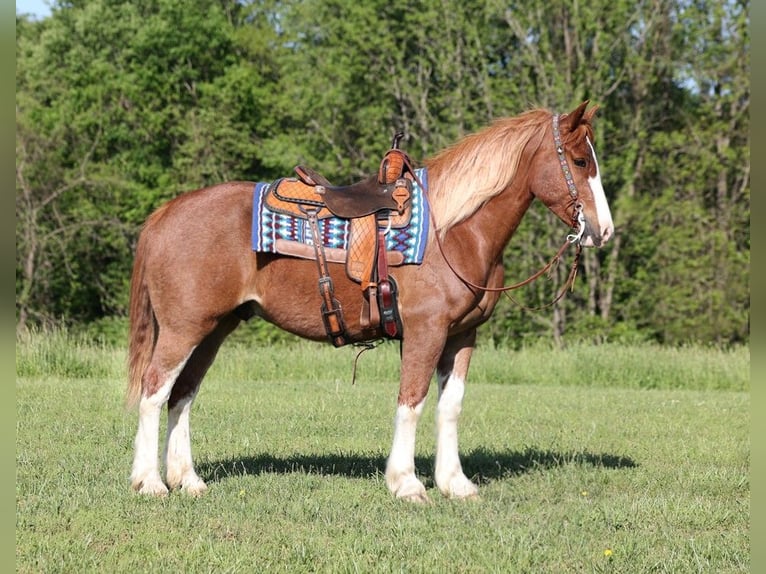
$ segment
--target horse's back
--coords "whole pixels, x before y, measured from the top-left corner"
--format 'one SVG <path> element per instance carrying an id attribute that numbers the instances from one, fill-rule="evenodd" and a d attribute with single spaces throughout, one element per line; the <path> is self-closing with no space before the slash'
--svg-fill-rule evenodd
<path id="1" fill-rule="evenodd" d="M 243 222 L 249 227 L 252 215 L 252 198 L 254 182 L 228 182 L 183 193 L 167 202 L 155 210 L 147 219 L 142 234 L 167 232 L 174 233 L 181 233 L 187 236 L 206 228 L 210 228 L 212 222 L 218 222 L 214 227 L 232 228 Z"/>

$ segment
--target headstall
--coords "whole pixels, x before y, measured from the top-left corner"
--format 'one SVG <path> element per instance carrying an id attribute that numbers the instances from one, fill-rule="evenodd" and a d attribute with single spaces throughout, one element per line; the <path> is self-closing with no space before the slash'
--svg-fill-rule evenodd
<path id="1" fill-rule="evenodd" d="M 435 232 L 435 239 L 441 254 L 448 266 L 461 281 L 470 287 L 487 292 L 503 292 L 515 303 L 528 310 L 540 309 L 554 304 L 560 300 L 569 288 L 573 288 L 582 247 L 580 242 L 585 230 L 585 223 L 582 204 L 577 200 L 578 194 L 574 180 L 565 155 L 560 133 L 558 114 L 553 113 L 553 132 L 555 149 L 561 166 L 568 191 L 574 203 L 573 228 L 577 225 L 576 232 L 568 235 L 565 241 L 556 254 L 544 267 L 525 280 L 511 285 L 500 287 L 491 287 L 479 285 L 468 280 L 457 271 L 446 256 L 439 234 Z M 513 299 L 508 292 L 526 285 L 537 279 L 557 263 L 566 249 L 573 243 L 577 243 L 575 256 L 567 279 L 564 286 L 554 300 L 546 305 L 532 309 L 525 307 Z M 433 225 L 436 230 L 433 210 L 430 210 Z M 421 182 L 417 181 L 422 189 L 426 189 Z"/>

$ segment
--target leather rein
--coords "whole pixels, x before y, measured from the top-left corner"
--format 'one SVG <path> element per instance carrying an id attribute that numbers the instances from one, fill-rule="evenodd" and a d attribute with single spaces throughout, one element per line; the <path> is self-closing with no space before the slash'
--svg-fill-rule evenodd
<path id="1" fill-rule="evenodd" d="M 538 310 L 555 304 L 562 298 L 570 287 L 573 289 L 580 257 L 582 250 L 581 239 L 585 229 L 585 225 L 582 205 L 578 200 L 578 194 L 575 183 L 564 152 L 559 126 L 559 115 L 554 113 L 552 123 L 555 147 L 567 187 L 574 206 L 573 220 L 572 227 L 577 232 L 567 235 L 566 240 L 551 260 L 538 271 L 526 279 L 517 283 L 501 287 L 493 287 L 483 286 L 472 282 L 464 277 L 452 264 L 447 257 L 438 232 L 435 233 L 435 239 L 440 252 L 451 271 L 464 283 L 470 287 L 485 292 L 501 292 L 505 294 L 515 303 L 528 310 Z M 533 309 L 525 307 L 512 298 L 508 292 L 529 284 L 548 271 L 559 262 L 560 258 L 569 246 L 576 243 L 576 249 L 575 256 L 565 284 L 555 298 L 549 303 Z M 421 189 L 426 189 L 416 174 L 414 169 L 409 165 L 410 171 Z M 432 225 L 437 231 L 433 209 L 429 210 Z"/>

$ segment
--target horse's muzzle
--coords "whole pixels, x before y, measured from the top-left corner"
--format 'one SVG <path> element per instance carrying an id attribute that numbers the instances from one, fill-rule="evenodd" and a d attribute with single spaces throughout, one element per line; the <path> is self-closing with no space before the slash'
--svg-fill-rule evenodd
<path id="1" fill-rule="evenodd" d="M 596 229 L 586 218 L 585 225 L 585 230 L 581 242 L 584 247 L 601 247 L 614 235 L 614 226 L 610 223 L 602 226 L 600 225 Z"/>

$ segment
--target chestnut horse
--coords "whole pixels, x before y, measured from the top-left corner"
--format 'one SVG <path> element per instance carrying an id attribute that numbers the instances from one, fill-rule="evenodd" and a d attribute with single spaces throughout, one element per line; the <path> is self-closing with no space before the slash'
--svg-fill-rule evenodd
<path id="1" fill-rule="evenodd" d="M 541 201 L 568 226 L 578 228 L 569 238 L 585 246 L 601 246 L 613 233 L 613 224 L 602 186 L 594 149 L 591 121 L 596 109 L 585 102 L 566 115 L 538 109 L 497 121 L 426 160 L 431 230 L 422 263 L 391 269 L 399 288 L 398 304 L 402 326 L 400 382 L 390 455 L 385 469 L 386 484 L 394 496 L 416 502 L 428 501 L 425 487 L 416 476 L 414 460 L 416 428 L 434 372 L 438 383 L 435 483 L 442 495 L 455 498 L 476 497 L 479 489 L 464 474 L 458 452 L 457 424 L 477 328 L 491 316 L 504 279 L 503 251 L 534 198 Z M 254 182 L 229 182 L 182 194 L 159 208 L 146 220 L 137 245 L 131 284 L 128 404 L 138 404 L 139 416 L 131 478 L 132 488 L 143 494 L 164 495 L 176 487 L 196 496 L 208 488 L 193 466 L 190 438 L 190 410 L 203 378 L 224 339 L 247 317 L 256 315 L 291 333 L 313 340 L 327 340 L 317 293 L 317 262 L 251 250 Z M 343 303 L 348 339 L 353 342 L 383 338 L 382 331 L 360 326 L 362 299 L 359 286 L 347 278 L 343 264 L 329 264 L 337 299 Z M 163 481 L 158 460 L 160 415 L 165 403 L 168 409 Z"/>

